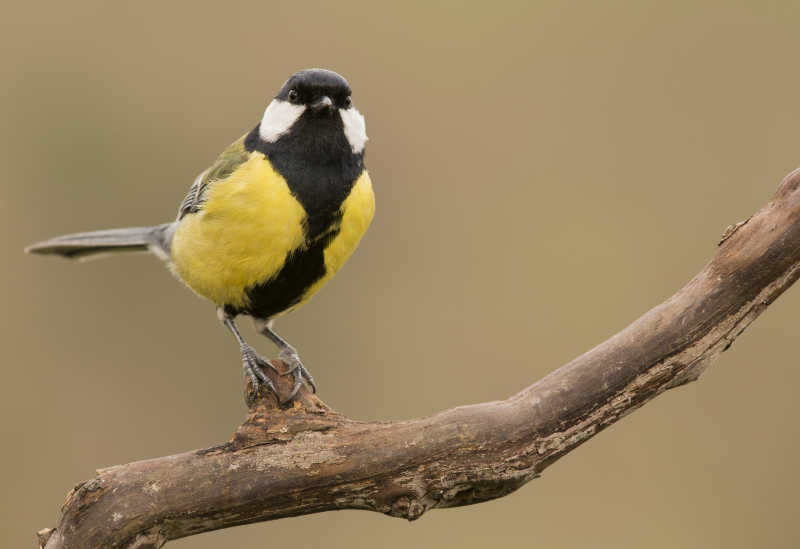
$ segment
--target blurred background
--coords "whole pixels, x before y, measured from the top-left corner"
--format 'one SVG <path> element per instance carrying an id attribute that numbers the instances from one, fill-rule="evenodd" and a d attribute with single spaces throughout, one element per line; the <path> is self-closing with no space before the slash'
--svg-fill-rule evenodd
<path id="1" fill-rule="evenodd" d="M 5 495 L 0 500 L 0 546 L 33 548 L 35 530 L 56 525 L 64 495 L 97 468 L 204 447 L 227 440 L 245 414 L 238 349 L 208 304 L 184 289 L 152 256 L 130 255 L 83 264 L 22 255 L 24 245 L 61 233 L 169 221 L 193 179 L 224 147 L 257 123 L 268 101 L 291 73 L 304 67 L 329 67 L 348 77 L 369 132 L 367 158 L 379 204 L 374 224 L 348 265 L 310 304 L 278 323 L 279 332 L 298 347 L 330 406 L 362 420 L 420 417 L 454 405 L 505 398 L 613 334 L 683 285 L 711 257 L 726 226 L 746 218 L 768 200 L 784 175 L 800 165 L 799 3 L 793 2 L 722 2 L 442 3 L 307 2 L 125 3 L 76 1 L 6 5 L 0 27 L 0 90 L 3 246 L 3 381 L 0 385 L 0 468 Z M 798 547 L 798 476 L 797 339 L 800 291 L 795 287 L 777 301 L 697 383 L 669 392 L 562 459 L 538 479 L 507 498 L 471 507 L 432 512 L 413 524 L 361 511 L 329 513 L 229 529 L 172 542 L 169 548 L 274 547 L 287 543 L 330 547 L 594 547 L 703 548 Z M 245 333 L 269 357 L 276 351 L 244 321 Z"/>

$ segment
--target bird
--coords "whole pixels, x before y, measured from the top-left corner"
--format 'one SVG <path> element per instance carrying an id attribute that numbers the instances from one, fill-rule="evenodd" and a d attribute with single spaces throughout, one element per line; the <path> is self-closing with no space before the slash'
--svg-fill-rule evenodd
<path id="1" fill-rule="evenodd" d="M 351 87 L 345 78 L 330 70 L 314 68 L 297 71 L 279 89 L 256 126 L 225 149 L 211 165 L 194 179 L 174 221 L 155 226 L 112 229 L 63 235 L 26 247 L 27 254 L 51 254 L 81 260 L 102 254 L 132 251 L 149 251 L 165 262 L 173 274 L 196 294 L 214 303 L 219 319 L 238 342 L 243 368 L 257 390 L 264 385 L 280 399 L 275 386 L 261 368 L 277 368 L 244 340 L 235 322 L 239 315 L 251 317 L 257 330 L 278 346 L 280 359 L 289 367 L 284 375 L 293 375 L 294 386 L 284 402 L 293 400 L 305 381 L 316 393 L 316 383 L 295 348 L 273 330 L 274 320 L 306 303 L 342 266 L 356 248 L 372 220 L 375 207 L 374 189 L 364 163 L 366 136 L 365 119 L 353 103 Z"/>

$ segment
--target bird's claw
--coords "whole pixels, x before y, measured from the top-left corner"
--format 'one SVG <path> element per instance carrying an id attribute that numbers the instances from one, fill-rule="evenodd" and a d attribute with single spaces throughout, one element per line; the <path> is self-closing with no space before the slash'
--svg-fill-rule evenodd
<path id="1" fill-rule="evenodd" d="M 316 386 L 313 377 L 301 362 L 297 352 L 293 349 L 285 349 L 279 353 L 279 358 L 289 366 L 289 370 L 284 375 L 292 374 L 294 378 L 295 382 L 293 389 L 287 401 L 292 400 L 296 395 L 302 385 L 304 378 L 312 389 L 312 393 L 316 393 Z"/>
<path id="2" fill-rule="evenodd" d="M 252 382 L 254 388 L 257 392 L 261 385 L 265 385 L 270 390 L 278 397 L 278 392 L 271 379 L 263 372 L 262 368 L 268 367 L 277 372 L 279 371 L 267 360 L 258 355 L 250 346 L 241 348 L 243 366 L 245 370 Z"/>

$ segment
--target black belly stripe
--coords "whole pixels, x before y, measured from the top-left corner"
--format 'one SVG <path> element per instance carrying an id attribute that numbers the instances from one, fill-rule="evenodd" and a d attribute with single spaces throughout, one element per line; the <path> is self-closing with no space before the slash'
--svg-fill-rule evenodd
<path id="1" fill-rule="evenodd" d="M 342 215 L 341 205 L 350 193 L 355 182 L 364 170 L 363 153 L 354 154 L 344 135 L 341 118 L 336 113 L 322 117 L 306 111 L 297 121 L 290 132 L 274 143 L 269 143 L 260 139 L 258 125 L 245 139 L 245 148 L 249 151 L 260 151 L 267 157 L 275 170 L 285 179 L 290 190 L 307 213 L 304 225 L 305 245 L 289 253 L 281 270 L 276 276 L 247 290 L 249 305 L 242 308 L 226 308 L 231 314 L 248 314 L 258 318 L 267 319 L 299 303 L 309 288 L 326 274 L 324 251 L 339 232 Z"/>
<path id="2" fill-rule="evenodd" d="M 297 304 L 312 285 L 326 274 L 324 259 L 324 251 L 332 240 L 338 235 L 339 227 L 337 222 L 334 230 L 324 235 L 307 248 L 294 251 L 288 255 L 283 267 L 276 277 L 265 283 L 254 286 L 248 290 L 249 307 L 241 309 L 227 309 L 227 312 L 234 314 L 246 314 L 259 318 L 267 319 Z"/>

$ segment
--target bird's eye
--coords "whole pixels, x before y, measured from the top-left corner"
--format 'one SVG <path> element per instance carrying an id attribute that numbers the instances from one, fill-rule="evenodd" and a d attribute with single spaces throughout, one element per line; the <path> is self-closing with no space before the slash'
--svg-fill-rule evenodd
<path id="1" fill-rule="evenodd" d="M 291 89 L 288 93 L 288 98 L 290 102 L 296 102 L 298 99 L 298 93 L 295 89 Z"/>
<path id="2" fill-rule="evenodd" d="M 352 105 L 352 101 L 351 96 L 347 96 L 344 101 L 343 104 L 344 108 L 346 109 L 351 107 Z"/>

